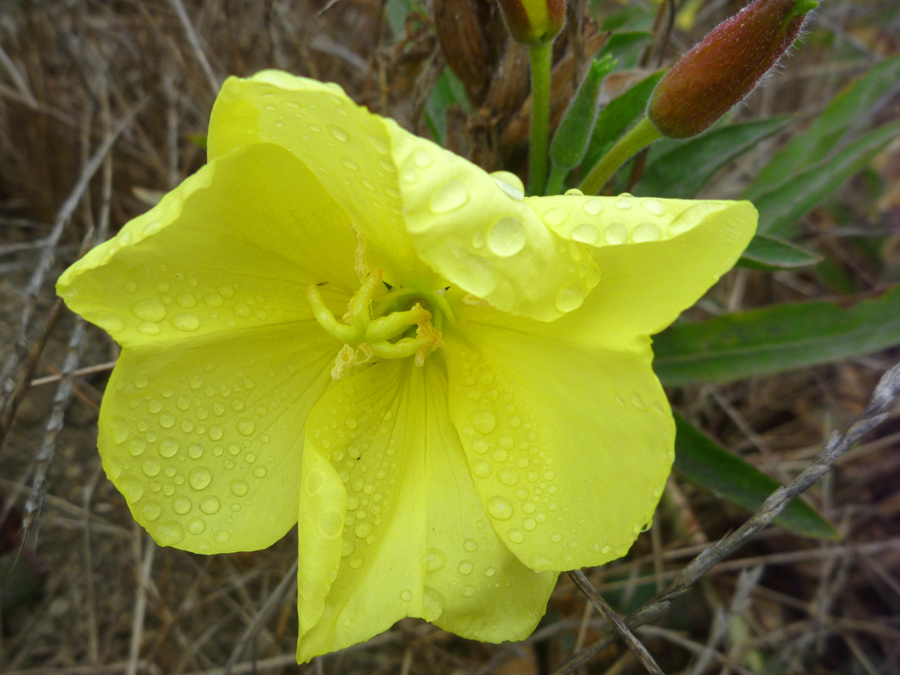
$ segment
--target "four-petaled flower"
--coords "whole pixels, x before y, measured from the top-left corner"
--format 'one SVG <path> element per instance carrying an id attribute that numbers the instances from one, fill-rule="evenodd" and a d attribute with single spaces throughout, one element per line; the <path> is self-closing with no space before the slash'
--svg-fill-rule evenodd
<path id="1" fill-rule="evenodd" d="M 338 87 L 271 71 L 226 82 L 212 112 L 207 165 L 63 274 L 57 288 L 71 308 L 110 333 L 124 347 L 102 403 L 98 441 L 106 473 L 125 497 L 134 516 L 160 544 L 203 554 L 265 548 L 299 522 L 299 661 L 365 640 L 406 616 L 421 617 L 459 635 L 486 641 L 523 639 L 539 621 L 559 571 L 600 564 L 623 555 L 652 515 L 673 459 L 674 426 L 667 400 L 651 368 L 650 340 L 734 264 L 755 229 L 756 211 L 746 202 L 564 196 L 526 198 L 515 175 L 486 172 L 354 104 Z"/>

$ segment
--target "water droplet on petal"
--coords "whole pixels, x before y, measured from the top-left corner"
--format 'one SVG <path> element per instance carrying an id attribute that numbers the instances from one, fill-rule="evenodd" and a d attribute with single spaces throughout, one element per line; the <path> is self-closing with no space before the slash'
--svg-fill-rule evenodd
<path id="1" fill-rule="evenodd" d="M 612 245 L 619 245 L 624 243 L 627 239 L 628 235 L 628 231 L 625 225 L 621 223 L 613 223 L 604 230 L 604 236 L 607 242 Z"/>
<path id="2" fill-rule="evenodd" d="M 474 596 L 475 592 L 475 588 L 470 585 L 464 585 L 461 591 L 462 596 L 468 598 Z"/>
<path id="3" fill-rule="evenodd" d="M 436 590 L 426 586 L 423 591 L 423 597 L 424 619 L 429 622 L 434 622 L 441 616 L 444 610 L 445 604 L 443 596 Z"/>
<path id="4" fill-rule="evenodd" d="M 555 304 L 558 310 L 565 313 L 571 312 L 581 306 L 584 300 L 584 294 L 581 287 L 573 284 L 562 288 L 558 293 L 555 299 Z"/>
<path id="5" fill-rule="evenodd" d="M 483 460 L 479 460 L 473 465 L 472 470 L 474 475 L 479 478 L 486 478 L 490 476 L 492 472 L 492 467 L 488 462 Z"/>
<path id="6" fill-rule="evenodd" d="M 661 236 L 661 230 L 655 223 L 640 223 L 632 233 L 632 238 L 634 241 L 639 243 L 659 240 Z"/>
<path id="7" fill-rule="evenodd" d="M 511 172 L 503 171 L 498 171 L 490 174 L 499 188 L 507 195 L 516 201 L 520 201 L 524 199 L 524 185 L 519 177 Z"/>
<path id="8" fill-rule="evenodd" d="M 513 514 L 513 508 L 511 503 L 505 498 L 501 496 L 493 496 L 487 499 L 487 511 L 494 519 L 503 521 L 511 518 Z"/>
<path id="9" fill-rule="evenodd" d="M 507 532 L 507 536 L 512 543 L 517 544 L 521 544 L 524 540 L 524 533 L 517 529 L 512 529 Z"/>
<path id="10" fill-rule="evenodd" d="M 405 589 L 400 592 L 400 597 L 403 602 L 411 602 L 413 595 L 411 591 L 407 589 Z"/>
<path id="11" fill-rule="evenodd" d="M 233 480 L 230 485 L 231 492 L 236 496 L 241 497 L 245 496 L 249 492 L 249 488 L 248 484 L 244 481 L 240 480 Z"/>
<path id="12" fill-rule="evenodd" d="M 604 211 L 605 207 L 602 201 L 599 199 L 593 198 L 584 203 L 583 209 L 587 215 L 594 216 L 598 215 Z"/>
<path id="13" fill-rule="evenodd" d="M 334 137 L 338 140 L 342 142 L 347 142 L 349 137 L 347 132 L 343 128 L 333 125 L 328 127 L 329 130 Z"/>
<path id="14" fill-rule="evenodd" d="M 227 543 L 230 539 L 230 535 L 227 531 L 221 530 L 214 533 L 214 538 L 215 542 L 219 544 L 223 544 Z"/>
<path id="15" fill-rule="evenodd" d="M 149 501 L 141 506 L 141 513 L 146 521 L 151 522 L 157 519 L 161 514 L 161 507 L 157 501 Z"/>
<path id="16" fill-rule="evenodd" d="M 156 529 L 156 539 L 159 544 L 163 546 L 171 546 L 176 544 L 183 540 L 185 533 L 181 525 L 176 522 L 168 521 L 159 525 Z"/>
<path id="17" fill-rule="evenodd" d="M 471 574 L 474 568 L 473 562 L 466 560 L 462 560 L 459 564 L 457 568 L 458 573 L 465 576 Z"/>
<path id="18" fill-rule="evenodd" d="M 435 548 L 426 549 L 423 559 L 423 566 L 427 572 L 435 572 L 443 568 L 446 564 L 446 556 L 442 550 Z"/>
<path id="19" fill-rule="evenodd" d="M 648 199 L 641 203 L 642 207 L 648 212 L 656 216 L 663 216 L 666 211 L 666 207 L 661 201 L 654 199 Z"/>
<path id="20" fill-rule="evenodd" d="M 483 434 L 490 434 L 495 427 L 496 422 L 494 416 L 490 412 L 483 410 L 471 412 L 469 418 L 474 428 L 479 432 Z"/>
<path id="21" fill-rule="evenodd" d="M 543 220 L 548 226 L 555 227 L 561 225 L 567 221 L 569 217 L 569 211 L 561 207 L 552 207 L 541 215 Z"/>
<path id="22" fill-rule="evenodd" d="M 469 192 L 465 185 L 459 180 L 451 180 L 444 184 L 433 194 L 430 205 L 431 211 L 436 214 L 448 213 L 456 210 L 460 208 L 468 202 L 470 198 Z"/>
<path id="23" fill-rule="evenodd" d="M 172 503 L 172 508 L 175 513 L 181 515 L 187 514 L 192 509 L 192 504 L 190 500 L 183 496 L 180 495 L 175 497 Z"/>
<path id="24" fill-rule="evenodd" d="M 255 430 L 255 425 L 251 419 L 247 418 L 243 418 L 238 421 L 237 425 L 237 429 L 241 434 L 245 436 L 249 436 L 253 434 Z"/>
<path id="25" fill-rule="evenodd" d="M 626 198 L 622 198 L 617 201 L 615 205 L 617 209 L 622 210 L 629 210 L 633 207 L 633 203 L 630 199 Z"/>
<path id="26" fill-rule="evenodd" d="M 200 499 L 199 507 L 202 512 L 208 515 L 212 515 L 218 513 L 221 507 L 219 499 L 212 496 L 208 496 Z"/>
<path id="27" fill-rule="evenodd" d="M 175 329 L 185 332 L 192 332 L 197 330 L 200 325 L 200 321 L 195 315 L 186 313 L 177 315 L 172 319 L 172 324 Z"/>
<path id="28" fill-rule="evenodd" d="M 189 481 L 190 486 L 195 490 L 202 490 L 209 486 L 212 477 L 210 471 L 203 467 L 197 467 L 190 472 Z"/>
<path id="29" fill-rule="evenodd" d="M 206 523 L 200 518 L 192 518 L 187 525 L 187 530 L 190 534 L 194 535 L 198 535 L 205 531 L 206 527 Z"/>
<path id="30" fill-rule="evenodd" d="M 128 437 L 130 433 L 130 427 L 126 419 L 120 416 L 117 416 L 113 418 L 111 425 L 113 439 L 116 444 L 122 444 Z"/>
<path id="31" fill-rule="evenodd" d="M 143 321 L 154 322 L 160 322 L 165 316 L 166 312 L 165 308 L 161 302 L 153 298 L 150 298 L 138 301 L 132 305 L 132 311 L 135 316 Z"/>
<path id="32" fill-rule="evenodd" d="M 582 223 L 574 228 L 571 234 L 572 240 L 589 244 L 595 244 L 599 239 L 599 231 L 593 224 L 587 223 Z"/>
<path id="33" fill-rule="evenodd" d="M 515 217 L 504 217 L 495 223 L 490 229 L 487 235 L 487 243 L 492 252 L 501 257 L 508 257 L 514 255 L 523 249 L 527 240 L 523 224 Z"/>

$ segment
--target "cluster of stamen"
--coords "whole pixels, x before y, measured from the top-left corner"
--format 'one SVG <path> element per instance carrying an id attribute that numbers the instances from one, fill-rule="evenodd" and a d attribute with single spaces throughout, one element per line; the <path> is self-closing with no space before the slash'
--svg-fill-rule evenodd
<path id="1" fill-rule="evenodd" d="M 376 268 L 364 278 L 360 287 L 350 300 L 347 311 L 339 321 L 325 305 L 318 287 L 312 283 L 307 287 L 305 295 L 317 321 L 326 331 L 344 344 L 336 359 L 331 375 L 335 380 L 339 379 L 348 367 L 367 362 L 373 358 L 396 359 L 414 356 L 416 366 L 424 366 L 426 356 L 437 348 L 443 346 L 440 329 L 443 314 L 452 315 L 443 298 L 438 294 L 399 288 L 385 292 L 381 268 Z M 422 306 L 418 298 L 428 298 L 427 302 L 439 305 L 441 311 L 436 312 L 434 324 L 432 312 Z M 398 309 L 410 302 L 414 304 L 408 309 Z M 374 310 L 372 304 L 377 300 Z"/>

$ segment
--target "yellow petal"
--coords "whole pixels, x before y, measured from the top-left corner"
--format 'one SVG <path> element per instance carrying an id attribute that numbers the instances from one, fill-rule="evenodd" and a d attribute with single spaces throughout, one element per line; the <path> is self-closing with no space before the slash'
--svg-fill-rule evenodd
<path id="1" fill-rule="evenodd" d="M 201 340 L 227 332 L 283 323 L 312 316 L 303 294 L 308 283 L 329 282 L 322 290 L 338 312 L 346 310 L 346 301 L 359 283 L 353 267 L 356 242 L 343 209 L 329 196 L 301 162 L 277 146 L 260 144 L 240 150 L 210 163 L 168 195 L 153 209 L 128 223 L 116 237 L 92 250 L 62 275 L 56 288 L 71 309 L 108 331 L 122 346 L 154 345 L 179 340 Z"/>
<path id="2" fill-rule="evenodd" d="M 447 415 L 446 379 L 439 359 L 432 357 L 424 369 L 415 367 L 410 359 L 378 363 L 338 382 L 311 412 L 304 454 L 299 523 L 300 565 L 298 576 L 300 628 L 299 661 L 366 640 L 407 616 L 423 618 L 465 637 L 492 642 L 520 639 L 531 633 L 543 613 L 557 574 L 535 572 L 520 563 L 494 534 L 476 492 L 458 437 Z"/>
<path id="3" fill-rule="evenodd" d="M 296 522 L 303 429 L 310 408 L 331 383 L 330 372 L 337 345 L 313 320 L 241 332 L 214 342 L 193 341 L 179 346 L 179 350 L 144 348 L 123 350 L 102 402 L 98 443 L 106 474 L 123 494 L 136 520 L 160 543 L 203 554 L 264 548 L 278 539 Z"/>
<path id="4" fill-rule="evenodd" d="M 432 270 L 416 256 L 410 239 L 403 225 L 403 205 L 397 183 L 397 169 L 390 155 L 390 141 L 383 119 L 356 105 L 339 86 L 296 77 L 277 71 L 264 71 L 249 79 L 230 78 L 225 83 L 213 109 L 208 139 L 209 157 L 215 159 L 237 148 L 260 143 L 275 143 L 291 152 L 308 166 L 332 197 L 340 203 L 366 240 L 370 267 L 381 266 L 387 281 L 395 286 L 415 282 L 431 288 L 440 288 L 442 283 Z M 295 189 L 288 195 L 295 201 L 302 202 L 306 196 Z"/>
<path id="5" fill-rule="evenodd" d="M 420 256 L 451 283 L 503 310 L 549 322 L 571 310 L 564 294 L 562 305 L 558 299 L 559 289 L 575 289 L 582 299 L 598 281 L 597 266 L 581 243 L 563 240 L 535 213 L 513 174 L 489 175 L 477 166 L 442 149 L 431 142 L 412 136 L 389 121 L 395 162 L 400 168 L 400 184 L 406 212 L 406 222 Z"/>
<path id="6" fill-rule="evenodd" d="M 683 310 L 694 304 L 722 275 L 733 267 L 755 232 L 758 215 L 751 202 L 676 200 L 644 198 L 621 195 L 617 197 L 564 196 L 533 198 L 527 200 L 560 237 L 587 246 L 600 271 L 600 282 L 588 297 L 586 311 L 580 320 L 593 320 L 595 328 L 602 324 L 607 345 L 638 335 L 655 334 L 671 324 Z M 571 310 L 586 301 L 578 287 L 560 287 L 557 302 Z"/>
<path id="7" fill-rule="evenodd" d="M 644 525 L 650 520 L 672 465 L 675 427 L 665 395 L 651 369 L 650 340 L 633 341 L 630 353 L 606 350 L 566 330 L 565 318 L 549 324 L 523 319 L 513 320 L 491 308 L 467 307 L 458 328 L 444 333 L 450 385 L 450 414 L 463 443 L 476 485 L 496 533 L 524 563 L 537 570 L 563 570 L 600 564 L 624 555 Z"/>

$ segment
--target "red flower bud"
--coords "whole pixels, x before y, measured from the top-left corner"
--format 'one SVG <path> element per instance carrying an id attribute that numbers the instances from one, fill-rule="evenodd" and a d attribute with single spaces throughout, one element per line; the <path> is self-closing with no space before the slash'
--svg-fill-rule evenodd
<path id="1" fill-rule="evenodd" d="M 737 14 L 719 25 L 669 70 L 656 87 L 649 103 L 647 114 L 658 131 L 667 137 L 684 138 L 701 133 L 748 95 L 763 76 L 789 48 L 799 34 L 806 14 L 819 4 L 814 0 L 756 0 Z"/>
<path id="2" fill-rule="evenodd" d="M 552 40 L 562 29 L 565 23 L 566 15 L 566 7 L 565 0 L 498 0 L 507 28 L 515 41 L 528 45 L 534 45 L 543 44 Z"/>

